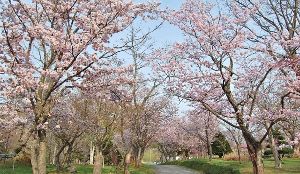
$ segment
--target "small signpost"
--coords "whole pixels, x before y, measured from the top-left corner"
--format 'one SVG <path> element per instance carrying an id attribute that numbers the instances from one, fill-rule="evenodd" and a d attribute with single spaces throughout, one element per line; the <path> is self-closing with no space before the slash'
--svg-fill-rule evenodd
<path id="1" fill-rule="evenodd" d="M 15 168 L 15 160 L 13 158 L 17 155 L 13 153 L 7 154 L 0 153 L 0 160 L 5 162 L 7 159 L 13 159 L 13 171 Z"/>

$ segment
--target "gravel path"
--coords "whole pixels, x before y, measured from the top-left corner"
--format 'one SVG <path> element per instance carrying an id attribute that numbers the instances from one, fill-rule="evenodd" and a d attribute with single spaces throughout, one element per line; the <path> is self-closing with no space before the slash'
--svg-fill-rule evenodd
<path id="1" fill-rule="evenodd" d="M 201 173 L 192 170 L 177 166 L 173 165 L 156 165 L 155 170 L 156 168 L 156 174 L 199 174 Z"/>

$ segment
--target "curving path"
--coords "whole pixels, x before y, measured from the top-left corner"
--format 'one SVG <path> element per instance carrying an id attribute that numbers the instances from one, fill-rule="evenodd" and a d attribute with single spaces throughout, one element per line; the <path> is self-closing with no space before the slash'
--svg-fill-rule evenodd
<path id="1" fill-rule="evenodd" d="M 185 168 L 173 165 L 156 165 L 155 169 L 156 173 L 157 174 L 200 174 L 199 172 L 195 171 Z"/>

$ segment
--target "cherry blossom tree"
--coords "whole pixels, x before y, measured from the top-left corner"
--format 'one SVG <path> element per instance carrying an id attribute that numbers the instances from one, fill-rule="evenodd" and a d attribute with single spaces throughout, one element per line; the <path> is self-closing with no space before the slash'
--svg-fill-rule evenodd
<path id="1" fill-rule="evenodd" d="M 122 106 L 122 115 L 120 120 L 118 133 L 116 133 L 114 141 L 116 145 L 121 153 L 123 157 L 124 167 L 124 173 L 128 172 L 128 166 L 131 162 L 131 157 L 133 157 L 136 167 L 140 166 L 145 150 L 156 137 L 160 133 L 159 129 L 163 121 L 168 117 L 166 113 L 165 108 L 169 106 L 169 100 L 164 97 L 148 100 L 147 104 L 143 105 L 143 108 L 137 107 L 130 102 L 126 106 Z"/>
<path id="2" fill-rule="evenodd" d="M 179 114 L 178 108 L 175 108 L 172 104 L 165 113 L 168 117 L 163 120 L 159 128 L 159 132 L 155 138 L 155 142 L 157 145 L 161 155 L 160 159 L 162 163 L 172 160 L 176 160 L 176 157 L 180 156 L 184 159 L 188 159 L 191 155 L 198 155 L 199 149 L 201 149 L 206 140 L 205 133 L 205 128 L 204 123 L 198 123 L 200 122 L 192 123 L 192 121 L 198 121 L 193 119 L 192 113 L 197 113 L 192 111 L 188 113 L 185 117 L 180 117 Z M 200 134 L 201 138 L 198 138 Z"/>
<path id="3" fill-rule="evenodd" d="M 106 91 L 102 88 L 101 90 L 103 94 L 101 96 L 95 95 L 90 95 L 84 96 L 86 91 L 81 91 L 80 95 L 72 96 L 74 94 L 70 94 L 61 101 L 57 102 L 52 112 L 52 116 L 50 119 L 49 128 L 51 129 L 51 133 L 59 140 L 57 143 L 59 145 L 55 155 L 55 163 L 59 172 L 62 168 L 62 163 L 60 160 L 61 154 L 66 151 L 65 158 L 65 163 L 70 170 L 74 170 L 74 166 L 72 166 L 74 160 L 72 156 L 76 144 L 79 140 L 84 141 L 82 137 L 84 137 L 94 144 L 95 157 L 94 161 L 94 152 L 90 158 L 93 162 L 94 168 L 93 173 L 101 173 L 104 161 L 103 151 L 107 148 L 112 139 L 115 129 L 117 125 L 117 121 L 120 117 L 121 108 L 117 100 L 115 100 L 114 95 L 106 87 Z M 104 92 L 111 93 L 111 95 L 106 94 Z M 90 93 L 92 89 L 89 90 L 85 89 Z"/>
<path id="4" fill-rule="evenodd" d="M 243 137 L 240 130 L 238 129 L 233 128 L 227 125 L 226 127 L 227 131 L 225 133 L 229 135 L 227 137 L 235 143 L 236 147 L 236 149 L 238 156 L 239 163 L 241 164 L 241 146 L 243 142 Z"/>
<path id="5" fill-rule="evenodd" d="M 286 111 L 288 116 L 297 117 L 290 120 L 298 120 L 299 104 L 294 105 L 299 102 L 299 63 L 299 47 L 298 43 L 299 37 L 299 0 L 285 1 L 278 0 L 272 1 L 263 0 L 258 3 L 251 0 L 235 0 L 232 6 L 242 11 L 252 8 L 256 8 L 255 12 L 251 16 L 251 23 L 247 23 L 245 26 L 253 35 L 253 42 L 259 43 L 261 48 L 260 51 L 265 52 L 275 61 L 280 70 L 280 76 L 288 82 L 283 86 L 284 88 L 283 94 L 281 98 L 281 107 Z M 292 102 L 293 107 L 290 107 Z"/>
<path id="6" fill-rule="evenodd" d="M 87 133 L 91 142 L 92 148 L 91 146 L 90 160 L 94 162 L 94 166 L 93 173 L 101 173 L 104 160 L 103 152 L 113 140 L 119 130 L 119 128 L 124 126 L 124 122 L 127 118 L 124 112 L 128 108 L 127 104 L 132 100 L 127 88 L 128 85 L 132 84 L 132 79 L 129 77 L 132 73 L 131 65 L 127 66 L 123 66 L 119 60 L 111 61 L 106 65 L 108 68 L 96 74 L 88 74 L 83 82 L 75 84 L 79 88 L 83 98 L 83 104 L 86 105 L 86 123 L 88 126 Z M 118 145 L 122 146 L 123 145 L 120 141 Z M 94 158 L 94 151 L 95 153 L 95 161 Z"/>
<path id="7" fill-rule="evenodd" d="M 286 1 L 278 0 L 272 1 L 264 0 L 257 2 L 250 0 L 233 0 L 236 2 L 230 5 L 237 11 L 236 15 L 240 15 L 243 11 L 255 8 L 256 9 L 251 16 L 251 22 L 245 23 L 245 27 L 250 31 L 253 36 L 253 42 L 259 43 L 260 48 L 259 51 L 265 52 L 270 55 L 270 58 L 274 60 L 280 68 L 281 75 L 289 81 L 285 84 L 286 92 L 282 100 L 288 97 L 296 98 L 299 99 L 299 54 L 299 47 L 298 43 L 299 37 L 299 0 Z"/>
<path id="8" fill-rule="evenodd" d="M 87 129 L 87 123 L 83 120 L 87 119 L 86 109 L 81 109 L 84 108 L 84 104 L 82 107 L 79 106 L 78 97 L 74 96 L 75 97 L 67 97 L 60 101 L 56 103 L 55 107 L 54 107 L 52 112 L 52 116 L 49 120 L 49 128 L 56 139 L 58 139 L 57 144 L 59 144 L 56 151 L 55 156 L 55 163 L 57 171 L 61 171 L 63 167 L 60 159 L 63 152 L 67 149 L 66 156 L 66 167 L 71 167 L 72 161 L 72 155 L 75 144 L 81 136 L 85 133 Z"/>
<path id="9" fill-rule="evenodd" d="M 88 102 L 89 114 L 88 113 L 89 119 L 89 134 L 92 135 L 94 144 L 95 144 L 95 157 L 94 168 L 93 173 L 97 174 L 101 173 L 102 167 L 104 166 L 102 166 L 104 159 L 102 152 L 103 150 L 107 148 L 108 144 L 111 140 L 113 137 L 114 131 L 116 128 L 116 121 L 120 116 L 120 110 L 121 112 L 119 105 L 113 101 L 109 102 L 97 99 L 92 101 Z"/>
<path id="10" fill-rule="evenodd" d="M 131 133 L 129 129 L 125 128 L 128 124 L 128 122 L 125 122 L 125 119 L 121 119 L 121 124 L 119 128 L 119 132 L 115 134 L 114 138 L 114 142 L 116 145 L 118 150 L 122 156 L 123 162 L 123 170 L 124 174 L 129 174 L 129 166 L 131 162 L 132 152 L 132 140 L 133 136 Z"/>
<path id="11" fill-rule="evenodd" d="M 202 142 L 206 144 L 207 154 L 208 155 L 210 160 L 212 159 L 212 149 L 211 144 L 215 135 L 219 132 L 217 119 L 211 114 L 209 112 L 198 106 L 199 107 L 195 107 L 195 109 L 189 112 L 187 116 L 187 123 L 184 128 L 186 132 L 194 136 L 198 139 L 198 142 Z"/>
<path id="12" fill-rule="evenodd" d="M 161 155 L 160 159 L 162 163 L 172 160 L 176 160 L 177 153 L 180 147 L 180 142 L 181 140 L 180 135 L 182 135 L 182 133 L 180 129 L 182 127 L 180 119 L 174 117 L 175 115 L 174 116 L 169 118 L 169 119 L 164 121 L 159 130 L 159 136 L 155 137 L 158 145 L 158 150 L 160 151 Z"/>
<path id="13" fill-rule="evenodd" d="M 142 15 L 145 11 L 152 12 L 156 8 L 157 4 L 136 4 L 121 0 L 99 0 L 89 1 L 85 0 L 81 1 L 74 0 L 70 1 L 43 0 L 27 1 L 12 1 L 8 0 L 1 4 L 1 34 L 0 39 L 2 44 L 0 49 L 1 73 L 1 94 L 4 98 L 5 106 L 11 110 L 10 114 L 15 114 L 11 117 L 19 116 L 14 112 L 22 112 L 28 117 L 32 118 L 32 128 L 31 130 L 34 143 L 32 143 L 32 166 L 34 174 L 42 174 L 46 173 L 46 144 L 45 140 L 46 134 L 46 126 L 56 97 L 69 84 L 83 77 L 86 72 L 92 73 L 101 70 L 103 59 L 108 58 L 118 50 L 108 46 L 108 41 L 112 35 L 125 29 L 137 16 Z M 25 101 L 25 105 L 13 105 L 21 99 Z"/>
<path id="14" fill-rule="evenodd" d="M 257 12 L 257 8 L 255 7 L 244 9 L 237 6 L 232 6 L 226 10 L 217 10 L 213 4 L 204 3 L 198 0 L 187 0 L 178 11 L 172 11 L 162 17 L 181 29 L 184 33 L 186 37 L 186 41 L 182 43 L 176 43 L 169 49 L 158 50 L 153 56 L 157 58 L 155 63 L 153 63 L 159 74 L 163 77 L 168 79 L 168 91 L 175 95 L 200 104 L 217 118 L 235 128 L 240 129 L 246 142 L 248 151 L 253 165 L 253 173 L 263 173 L 263 168 L 261 156 L 262 143 L 266 138 L 273 125 L 281 120 L 286 116 L 284 110 L 277 110 L 271 114 L 266 114 L 270 124 L 264 132 L 253 132 L 267 111 L 262 114 L 258 105 L 265 96 L 263 86 L 270 84 L 270 80 L 275 83 L 277 89 L 283 89 L 286 84 L 286 79 L 277 78 L 281 73 L 278 63 L 267 51 L 261 51 L 262 45 L 251 42 L 255 35 L 250 31 L 246 25 L 251 24 L 251 16 Z"/>
<path id="15" fill-rule="evenodd" d="M 164 96 L 165 94 L 159 91 L 161 85 L 153 75 L 149 75 L 145 73 L 149 67 L 149 63 L 145 59 L 151 50 L 153 46 L 150 35 L 160 27 L 159 25 L 144 33 L 141 29 L 136 29 L 132 27 L 128 36 L 126 42 L 130 43 L 130 49 L 126 51 L 131 59 L 130 63 L 132 64 L 132 71 L 129 75 L 129 84 L 127 89 L 131 99 L 131 106 L 124 107 L 127 111 L 128 126 L 126 129 L 131 137 L 130 139 L 131 149 L 132 154 L 136 167 L 140 167 L 145 150 L 156 135 L 161 122 L 165 117 L 164 111 L 170 104 L 169 96 Z"/>
<path id="16" fill-rule="evenodd" d="M 299 130 L 300 126 L 299 117 L 295 117 L 297 118 L 292 118 L 288 120 L 284 120 L 286 121 L 280 123 L 279 125 L 280 125 L 283 131 L 288 138 L 291 143 L 293 146 L 294 152 L 294 156 L 296 157 L 300 156 L 300 141 L 299 134 L 300 136 Z"/>

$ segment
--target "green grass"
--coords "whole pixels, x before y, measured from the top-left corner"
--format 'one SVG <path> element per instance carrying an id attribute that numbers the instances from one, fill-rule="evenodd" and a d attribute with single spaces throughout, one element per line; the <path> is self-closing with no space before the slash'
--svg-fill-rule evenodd
<path id="1" fill-rule="evenodd" d="M 93 166 L 91 165 L 76 165 L 76 167 L 77 173 L 82 174 L 89 174 L 93 172 Z M 116 172 L 114 171 L 116 171 L 114 167 L 110 166 L 106 166 L 102 169 L 102 173 L 105 174 L 112 174 Z M 49 174 L 56 174 L 56 171 L 55 166 L 52 165 L 47 167 L 47 172 L 48 170 Z M 68 173 L 67 171 L 66 173 Z"/>
<path id="2" fill-rule="evenodd" d="M 220 173 L 223 174 L 238 173 L 245 174 L 249 174 L 253 173 L 252 170 L 252 166 L 251 162 L 242 162 L 241 164 L 237 161 L 225 161 L 221 159 L 214 159 L 211 161 L 206 160 L 208 159 L 198 159 L 196 160 L 183 161 L 177 162 L 173 162 L 174 164 L 183 166 L 201 171 L 208 174 L 210 173 L 212 174 L 216 174 Z M 275 169 L 274 166 L 274 161 L 269 159 L 268 160 L 264 160 L 264 168 L 265 174 L 296 174 L 300 174 L 300 159 L 283 159 L 282 169 Z"/>
<path id="3" fill-rule="evenodd" d="M 228 166 L 217 165 L 209 162 L 210 161 L 204 160 L 192 159 L 194 160 L 180 161 L 174 161 L 166 163 L 166 164 L 171 165 L 178 165 L 182 166 L 199 171 L 200 171 L 206 174 L 240 174 L 240 171 L 234 167 Z"/>
<path id="4" fill-rule="evenodd" d="M 32 174 L 31 166 L 26 165 L 22 164 L 18 165 L 15 165 L 15 170 L 13 170 L 12 165 L 11 163 L 7 163 L 5 164 L 1 163 L 0 166 L 0 174 L 22 174 L 20 173 L 25 174 Z"/>
<path id="5" fill-rule="evenodd" d="M 154 170 L 153 166 L 149 165 L 145 165 L 141 166 L 141 167 L 137 169 L 133 168 L 130 169 L 130 173 L 133 174 L 153 174 L 155 173 Z"/>
<path id="6" fill-rule="evenodd" d="M 18 164 L 15 165 L 15 170 L 12 169 L 12 164 L 10 163 L 5 163 L 7 164 L 0 163 L 0 174 L 32 174 L 31 166 L 30 165 Z M 154 174 L 154 170 L 152 166 L 143 165 L 143 166 L 137 169 L 136 169 L 132 167 L 130 169 L 131 174 Z M 78 165 L 76 166 L 77 172 L 79 174 L 91 174 L 93 170 L 93 166 L 91 165 Z M 116 171 L 115 167 L 110 166 L 106 166 L 102 171 L 103 174 L 117 174 L 121 172 L 116 172 Z M 55 166 L 51 165 L 50 165 L 48 166 L 47 167 L 47 172 L 50 174 L 55 174 Z M 67 174 L 67 172 L 64 173 Z"/>

